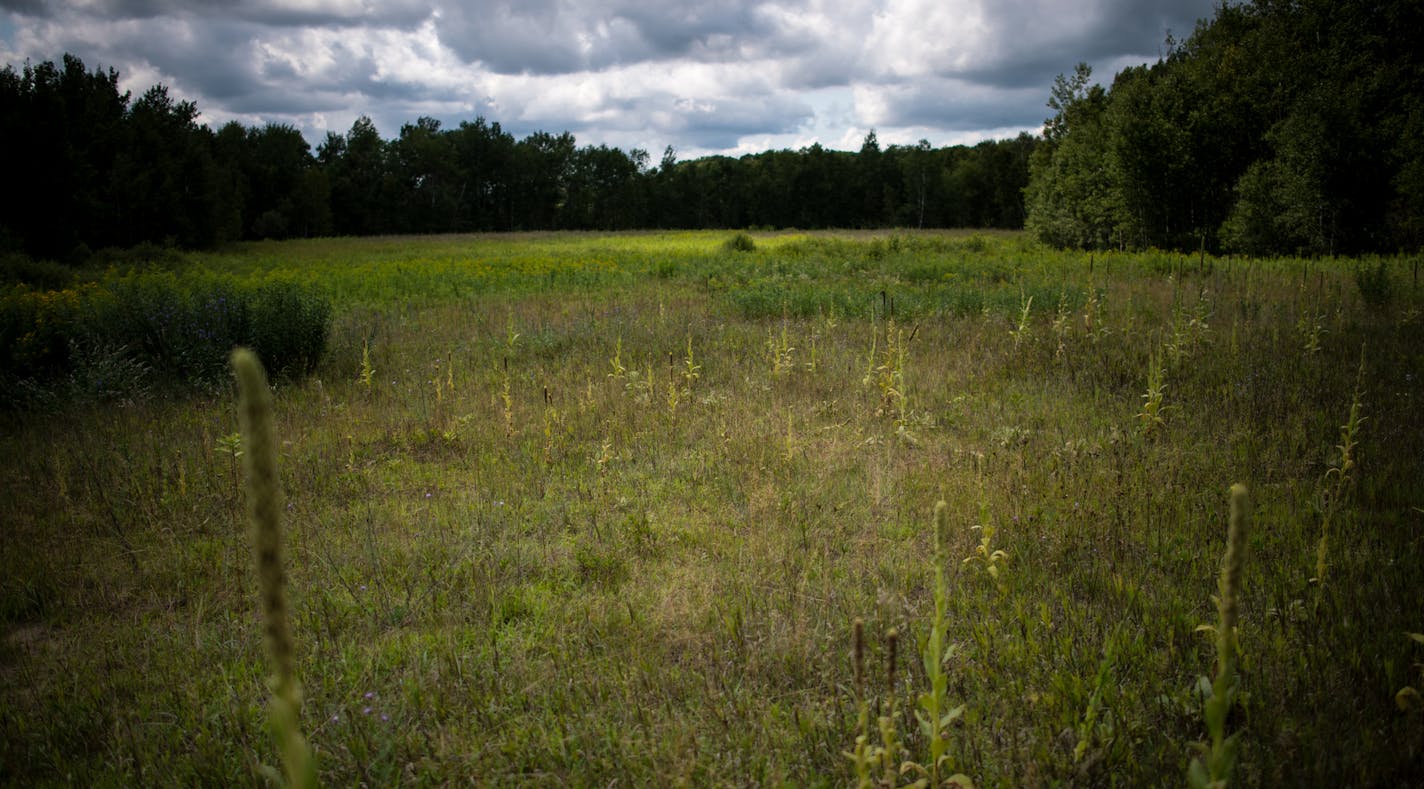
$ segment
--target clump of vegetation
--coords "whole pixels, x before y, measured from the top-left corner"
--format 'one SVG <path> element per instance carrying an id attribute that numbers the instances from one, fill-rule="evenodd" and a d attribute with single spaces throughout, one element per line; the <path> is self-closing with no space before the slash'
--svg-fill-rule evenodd
<path id="1" fill-rule="evenodd" d="M 1394 287 L 1388 261 L 1382 257 L 1370 262 L 1361 262 L 1355 268 L 1354 275 L 1356 285 L 1362 299 L 1369 307 L 1378 309 L 1388 307 L 1393 299 Z"/>
<path id="2" fill-rule="evenodd" d="M 251 346 L 271 370 L 283 376 L 297 376 L 313 371 L 324 353 L 330 326 L 331 303 L 311 288 L 290 281 L 242 281 L 229 276 L 146 271 L 113 275 L 102 280 L 51 292 L 18 285 L 0 296 L 0 379 L 9 382 L 9 390 L 75 395 L 82 399 L 114 392 L 131 393 L 155 383 L 211 384 L 221 379 L 227 355 L 237 345 Z"/>
<path id="3" fill-rule="evenodd" d="M 751 252 L 756 250 L 757 246 L 753 238 L 748 234 L 744 232 L 740 232 L 735 234 L 724 242 L 723 249 L 728 252 Z"/>

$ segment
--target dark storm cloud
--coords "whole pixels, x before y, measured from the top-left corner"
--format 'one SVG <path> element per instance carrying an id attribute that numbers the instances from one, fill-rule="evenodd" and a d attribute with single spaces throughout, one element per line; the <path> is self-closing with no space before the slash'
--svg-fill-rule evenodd
<path id="1" fill-rule="evenodd" d="M 837 144 L 875 125 L 885 141 L 910 134 L 962 138 L 977 131 L 1038 127 L 1053 77 L 1083 60 L 1095 65 L 1097 80 L 1108 83 L 1116 66 L 1157 58 L 1167 31 L 1184 40 L 1217 0 L 692 0 L 657 4 L 637 0 L 143 0 L 0 0 L 0 51 L 10 63 L 56 59 L 71 51 L 92 67 L 116 67 L 137 93 L 156 81 L 169 85 L 178 97 L 195 100 L 207 118 L 293 123 L 310 133 L 368 113 L 388 136 L 423 114 L 453 123 L 481 113 L 514 132 L 571 130 L 585 143 L 613 142 L 656 148 L 669 142 L 685 152 L 732 149 L 754 139 L 773 145 Z"/>
<path id="2" fill-rule="evenodd" d="M 38 17 L 80 15 L 91 18 L 116 21 L 167 17 L 241 20 L 265 25 L 286 26 L 394 24 L 413 24 L 429 17 L 432 11 L 431 3 L 425 0 L 409 0 L 307 3 L 294 4 L 273 0 L 98 0 L 94 2 L 27 0 L 0 0 L 0 7 Z"/>
<path id="3" fill-rule="evenodd" d="M 42 0 L 0 0 L 0 9 L 33 16 L 39 16 L 45 13 L 46 5 Z"/>
<path id="4" fill-rule="evenodd" d="M 1210 17 L 1217 0 L 1098 0 L 1082 3 L 1076 13 L 1056 14 L 1053 10 L 1064 6 L 1046 0 L 1003 0 L 983 5 L 988 27 L 993 33 L 977 59 L 967 67 L 941 71 L 942 76 L 954 76 L 988 86 L 1014 88 L 1049 85 L 1054 75 L 1071 71 L 1076 62 L 1102 62 L 1130 54 L 1152 59 L 1163 53 L 1168 32 L 1179 41 L 1191 35 L 1198 18 Z M 1099 76 L 1110 82 L 1111 74 Z"/>
<path id="5" fill-rule="evenodd" d="M 712 0 L 678 3 L 649 3 L 638 1 L 574 2 L 570 0 L 488 0 L 474 3 L 447 3 L 440 6 L 438 31 L 442 42 L 463 58 L 501 74 L 554 74 L 603 69 L 619 65 L 683 58 L 704 62 L 718 62 L 750 55 L 776 36 L 777 27 L 762 3 Z"/>

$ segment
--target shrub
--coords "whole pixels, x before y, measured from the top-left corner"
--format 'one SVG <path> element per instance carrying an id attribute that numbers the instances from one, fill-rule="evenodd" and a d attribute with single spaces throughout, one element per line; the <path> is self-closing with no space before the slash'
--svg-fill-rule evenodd
<path id="1" fill-rule="evenodd" d="M 70 285 L 74 280 L 74 273 L 72 269 L 55 261 L 35 260 L 20 253 L 0 253 L 0 283 L 24 284 L 37 289 L 61 289 Z"/>
<path id="2" fill-rule="evenodd" d="M 180 278 L 167 271 L 115 274 L 101 282 L 59 291 L 38 291 L 19 285 L 0 296 L 0 379 L 20 387 L 15 391 L 67 390 L 80 397 L 101 397 L 104 392 L 137 391 L 139 382 L 114 381 L 114 374 L 127 371 L 179 383 L 206 384 L 221 380 L 231 348 L 250 345 L 273 373 L 295 376 L 312 371 L 326 348 L 331 308 L 326 299 L 309 288 L 292 282 L 242 283 L 233 278 L 201 273 Z M 80 369 L 97 365 L 105 369 Z"/>
<path id="3" fill-rule="evenodd" d="M 1381 257 L 1372 265 L 1362 262 L 1357 265 L 1354 274 L 1358 290 L 1365 303 L 1372 308 L 1386 308 L 1393 299 L 1393 287 L 1387 261 Z"/>
<path id="4" fill-rule="evenodd" d="M 728 252 L 748 252 L 755 251 L 756 247 L 755 241 L 746 232 L 739 232 L 734 235 L 723 244 L 723 249 Z"/>
<path id="5" fill-rule="evenodd" d="M 310 290 L 291 283 L 271 283 L 256 290 L 251 301 L 250 344 L 269 370 L 276 374 L 300 375 L 311 372 L 317 365 L 325 349 L 329 330 L 331 309 L 329 302 Z"/>

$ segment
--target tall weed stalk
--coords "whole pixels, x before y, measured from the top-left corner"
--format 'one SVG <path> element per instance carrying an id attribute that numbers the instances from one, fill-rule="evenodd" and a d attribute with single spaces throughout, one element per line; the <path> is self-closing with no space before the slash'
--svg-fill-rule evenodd
<path id="1" fill-rule="evenodd" d="M 1215 599 L 1219 615 L 1217 626 L 1201 625 L 1197 630 L 1215 633 L 1218 664 L 1215 679 L 1210 681 L 1203 677 L 1198 681 L 1206 695 L 1204 714 L 1209 740 L 1193 744 L 1200 754 L 1191 761 L 1188 772 L 1189 785 L 1194 789 L 1216 789 L 1228 786 L 1236 768 L 1240 731 L 1227 735 L 1227 717 L 1234 706 L 1239 686 L 1237 671 L 1239 599 L 1249 513 L 1249 501 L 1246 486 L 1237 483 L 1231 488 L 1229 530 L 1219 583 L 1219 595 Z"/>
<path id="2" fill-rule="evenodd" d="M 277 456 L 272 397 L 263 368 L 254 352 L 240 347 L 230 356 L 239 391 L 239 415 L 245 446 L 242 456 L 247 481 L 248 509 L 254 544 L 266 644 L 275 670 L 270 682 L 272 696 L 268 710 L 289 787 L 316 787 L 316 763 L 300 728 L 301 688 L 295 672 L 295 650 L 287 603 L 280 528 L 282 498 L 277 472 Z"/>

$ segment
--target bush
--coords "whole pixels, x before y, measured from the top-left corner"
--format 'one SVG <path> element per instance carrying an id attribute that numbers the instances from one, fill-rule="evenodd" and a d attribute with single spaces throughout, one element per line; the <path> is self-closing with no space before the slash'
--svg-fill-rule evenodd
<path id="1" fill-rule="evenodd" d="M 166 271 L 113 275 L 101 282 L 58 291 L 39 291 L 18 285 L 0 297 L 0 379 L 20 391 L 67 391 L 82 397 L 136 391 L 143 382 L 115 380 L 115 374 L 139 375 L 188 384 L 204 384 L 224 379 L 228 354 L 237 345 L 251 346 L 274 375 L 296 376 L 312 371 L 326 348 L 331 309 L 327 300 L 309 288 L 292 282 L 240 283 L 232 278 L 206 274 L 179 277 Z"/>
<path id="2" fill-rule="evenodd" d="M 74 273 L 69 267 L 52 261 L 34 260 L 20 253 L 0 253 L 0 283 L 27 285 L 37 289 L 61 289 L 70 285 L 75 279 Z"/>
<path id="3" fill-rule="evenodd" d="M 1373 266 L 1361 261 L 1355 269 L 1354 276 L 1361 297 L 1369 307 L 1378 309 L 1388 307 L 1393 298 L 1393 286 L 1388 265 L 1385 259 L 1381 258 Z"/>
<path id="4" fill-rule="evenodd" d="M 730 252 L 750 252 L 756 249 L 755 241 L 746 232 L 739 232 L 723 243 L 723 250 Z"/>
<path id="5" fill-rule="evenodd" d="M 275 283 L 263 286 L 254 293 L 251 305 L 250 345 L 262 360 L 269 373 L 275 375 L 302 375 L 314 370 L 325 349 L 329 330 L 331 308 L 328 302 L 313 292 L 290 283 Z"/>

